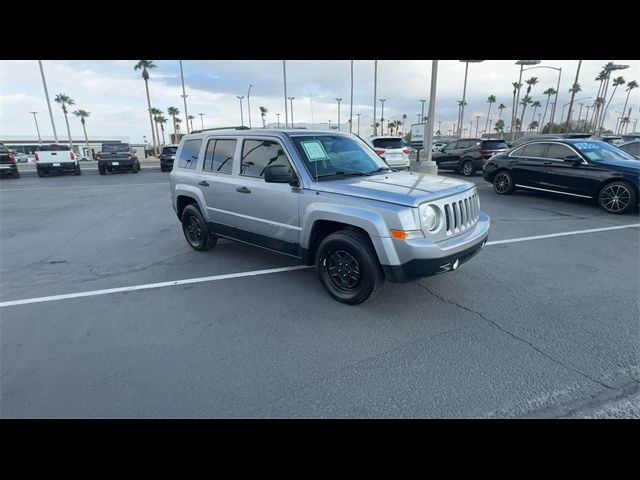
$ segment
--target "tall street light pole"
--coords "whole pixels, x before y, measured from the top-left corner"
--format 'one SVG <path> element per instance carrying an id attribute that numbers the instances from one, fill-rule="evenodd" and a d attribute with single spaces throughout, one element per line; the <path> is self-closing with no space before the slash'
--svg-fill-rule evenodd
<path id="1" fill-rule="evenodd" d="M 358 113 L 359 114 L 356 114 L 358 118 L 357 123 L 357 135 L 360 136 L 360 118 L 362 114 Z"/>
<path id="2" fill-rule="evenodd" d="M 379 99 L 382 105 L 381 116 L 381 120 L 380 124 L 381 128 L 381 135 L 384 136 L 384 102 L 387 100 L 385 99 Z"/>
<path id="3" fill-rule="evenodd" d="M 203 119 L 204 113 L 200 113 L 198 114 L 201 118 L 201 129 L 204 130 L 203 121 Z"/>
<path id="4" fill-rule="evenodd" d="M 377 97 L 377 60 L 375 60 L 374 63 L 374 87 L 373 110 L 373 135 L 376 136 L 377 134 L 376 119 Z"/>
<path id="5" fill-rule="evenodd" d="M 460 112 L 460 117 L 459 122 L 461 126 L 464 121 L 464 109 L 466 97 L 467 76 L 469 63 L 479 63 L 485 60 L 461 60 L 459 61 L 465 63 L 465 72 L 463 92 L 462 104 Z"/>
<path id="6" fill-rule="evenodd" d="M 38 60 L 44 88 L 49 113 L 53 131 L 54 135 L 55 143 L 58 143 L 58 139 L 53 115 L 51 105 L 44 73 L 42 62 L 41 60 Z"/>
<path id="7" fill-rule="evenodd" d="M 180 67 L 182 86 L 183 93 L 182 96 L 184 101 L 185 117 L 185 121 L 186 125 L 187 133 L 190 133 L 188 114 L 187 107 L 187 96 L 185 90 L 184 77 L 183 72 L 182 59 L 178 62 L 180 63 Z"/>
<path id="8" fill-rule="evenodd" d="M 475 134 L 476 138 L 478 137 L 478 133 L 479 121 L 480 116 L 476 116 L 476 129 Z"/>
<path id="9" fill-rule="evenodd" d="M 284 89 L 284 93 L 285 115 L 285 128 L 287 128 L 288 124 L 288 120 L 287 91 L 286 70 L 286 60 L 283 60 L 283 69 Z"/>
<path id="10" fill-rule="evenodd" d="M 245 96 L 237 96 L 238 100 L 239 98 L 240 104 L 241 121 L 241 125 L 244 126 L 243 116 L 243 112 L 242 101 L 244 97 Z"/>
<path id="11" fill-rule="evenodd" d="M 432 60 L 431 84 L 429 105 L 428 110 L 428 117 L 432 123 L 431 119 L 435 118 L 435 105 L 436 97 L 437 75 L 438 60 Z M 425 137 L 426 142 L 424 145 L 426 156 L 426 161 L 428 166 L 432 159 L 433 129 L 431 125 L 428 125 Z M 435 170 L 433 173 L 437 173 L 437 166 Z"/>
<path id="12" fill-rule="evenodd" d="M 248 90 L 247 96 L 248 114 L 249 128 L 253 127 L 252 126 L 251 122 L 250 97 L 250 93 L 252 86 L 252 84 L 250 84 Z"/>
<path id="13" fill-rule="evenodd" d="M 351 82 L 350 101 L 350 105 L 349 126 L 349 132 L 352 133 L 352 128 L 353 106 L 353 72 L 354 62 L 355 61 L 351 60 Z"/>
<path id="14" fill-rule="evenodd" d="M 516 97 L 514 99 L 512 110 L 512 119 L 510 128 L 511 130 L 510 138 L 510 142 L 513 142 L 515 133 L 518 105 L 521 86 L 522 80 L 522 74 L 524 70 L 524 65 L 536 65 L 540 63 L 540 60 L 520 60 L 516 62 L 515 61 L 516 65 L 520 65 L 520 70 Z"/>
<path id="15" fill-rule="evenodd" d="M 293 108 L 293 100 L 296 98 L 292 96 L 287 98 L 290 100 L 291 110 L 291 127 L 293 130 L 294 126 Z"/>
<path id="16" fill-rule="evenodd" d="M 340 104 L 342 100 L 342 98 L 335 98 L 338 104 L 338 131 L 341 131 L 340 116 Z"/>
<path id="17" fill-rule="evenodd" d="M 280 126 L 280 115 L 282 114 L 278 113 L 276 114 L 277 118 L 277 127 L 279 130 Z"/>
<path id="18" fill-rule="evenodd" d="M 42 142 L 38 124 L 36 114 L 39 113 L 34 111 L 29 113 L 33 114 L 36 127 L 38 136 L 38 140 L 40 143 Z"/>

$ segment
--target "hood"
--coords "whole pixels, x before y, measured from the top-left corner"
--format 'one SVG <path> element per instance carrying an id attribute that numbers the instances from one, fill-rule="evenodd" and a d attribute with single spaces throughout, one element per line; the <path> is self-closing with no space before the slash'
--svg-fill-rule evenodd
<path id="1" fill-rule="evenodd" d="M 609 169 L 633 174 L 640 174 L 640 160 L 618 160 L 608 159 L 597 162 L 597 166 L 598 165 L 604 166 Z"/>
<path id="2" fill-rule="evenodd" d="M 338 177 L 334 180 L 324 180 L 314 183 L 312 189 L 318 191 L 351 196 L 414 207 L 425 201 L 431 201 L 468 190 L 476 186 L 473 183 L 435 175 L 404 171 L 402 172 L 390 172 L 361 177 L 357 176 L 343 177 Z"/>

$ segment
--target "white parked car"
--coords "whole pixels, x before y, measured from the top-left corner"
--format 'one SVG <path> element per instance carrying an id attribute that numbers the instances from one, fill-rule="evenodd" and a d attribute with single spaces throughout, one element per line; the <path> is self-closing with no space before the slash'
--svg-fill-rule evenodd
<path id="1" fill-rule="evenodd" d="M 447 142 L 434 142 L 432 146 L 432 151 L 435 152 L 442 151 L 442 150 L 447 144 Z"/>
<path id="2" fill-rule="evenodd" d="M 387 164 L 393 168 L 400 168 L 409 169 L 410 163 L 409 155 L 410 151 L 409 148 L 401 137 L 381 136 L 372 136 L 365 139 L 366 143 L 370 145 L 379 156 L 384 159 Z"/>

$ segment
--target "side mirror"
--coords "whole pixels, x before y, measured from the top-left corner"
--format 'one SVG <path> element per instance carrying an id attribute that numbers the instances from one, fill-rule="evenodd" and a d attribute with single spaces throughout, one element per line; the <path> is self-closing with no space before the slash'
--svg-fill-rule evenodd
<path id="1" fill-rule="evenodd" d="M 298 186 L 298 181 L 295 175 L 291 169 L 287 166 L 283 165 L 270 165 L 265 167 L 264 176 L 265 182 L 270 183 L 288 183 L 294 186 Z"/>
<path id="2" fill-rule="evenodd" d="M 563 158 L 563 161 L 569 163 L 574 163 L 572 164 L 578 163 L 582 163 L 582 159 L 580 156 L 573 154 L 574 155 L 569 155 Z"/>

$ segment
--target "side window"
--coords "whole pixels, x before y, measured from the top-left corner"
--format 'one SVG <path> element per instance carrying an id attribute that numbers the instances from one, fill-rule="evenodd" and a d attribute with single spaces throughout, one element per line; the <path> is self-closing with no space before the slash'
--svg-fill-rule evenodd
<path id="1" fill-rule="evenodd" d="M 241 175 L 253 177 L 264 177 L 264 170 L 267 165 L 282 165 L 289 166 L 289 163 L 283 150 L 278 142 L 270 140 L 245 140 L 243 144 L 241 166 Z"/>
<path id="2" fill-rule="evenodd" d="M 522 147 L 518 154 L 519 156 L 545 158 L 545 153 L 547 149 L 548 144 L 542 143 L 532 143 Z"/>
<path id="3" fill-rule="evenodd" d="M 228 139 L 212 139 L 208 141 L 203 167 L 203 170 L 227 174 L 231 174 L 232 172 L 233 158 L 236 146 L 236 140 Z"/>
<path id="4" fill-rule="evenodd" d="M 195 168 L 202 143 L 202 139 L 195 139 L 191 140 L 186 140 L 181 150 L 180 155 L 178 159 L 178 166 L 181 168 L 188 168 L 193 169 Z"/>
<path id="5" fill-rule="evenodd" d="M 447 146 L 446 144 L 446 150 L 453 150 L 459 148 L 460 141 L 455 141 L 451 143 L 450 142 Z"/>
<path id="6" fill-rule="evenodd" d="M 548 152 L 546 156 L 547 158 L 558 159 L 562 159 L 570 155 L 576 155 L 571 149 L 564 145 L 560 144 L 550 144 Z"/>

